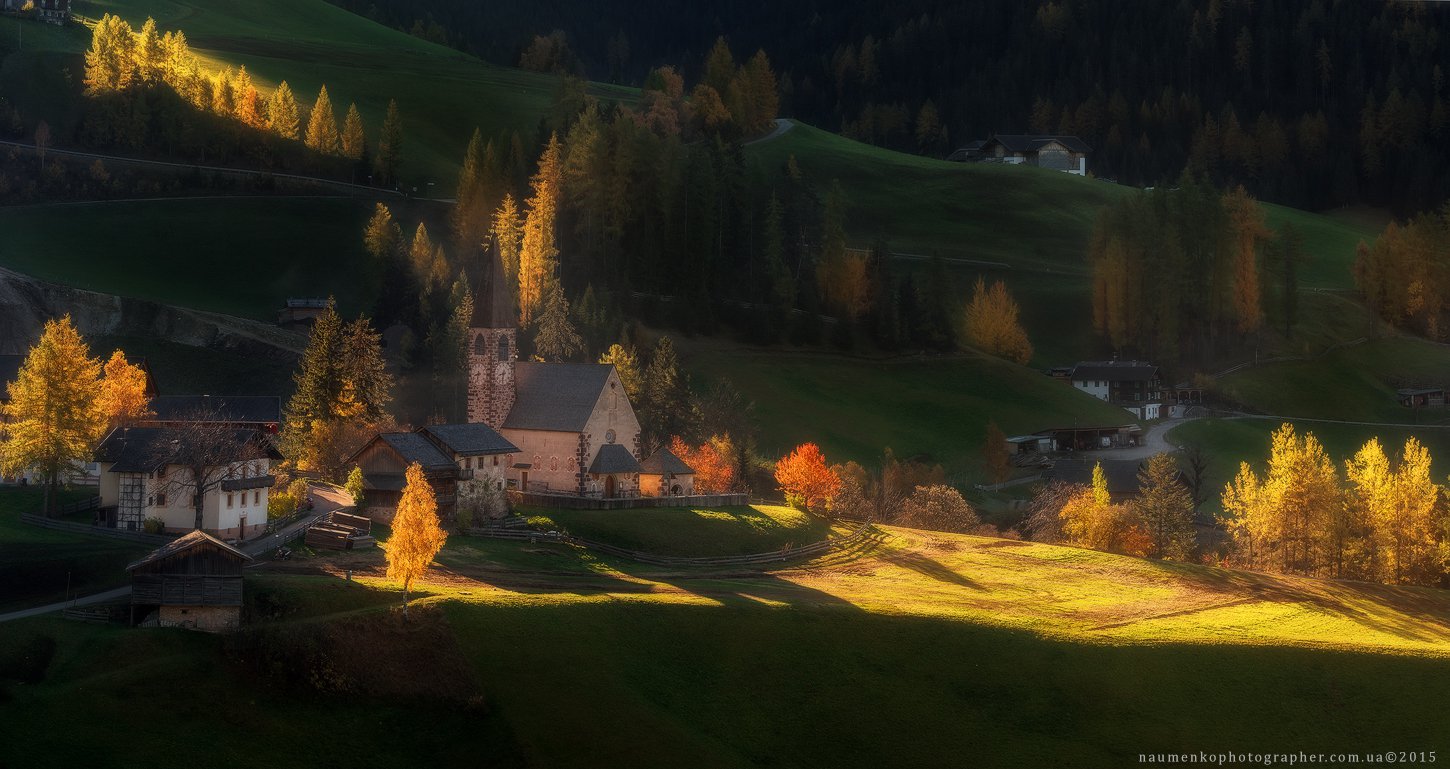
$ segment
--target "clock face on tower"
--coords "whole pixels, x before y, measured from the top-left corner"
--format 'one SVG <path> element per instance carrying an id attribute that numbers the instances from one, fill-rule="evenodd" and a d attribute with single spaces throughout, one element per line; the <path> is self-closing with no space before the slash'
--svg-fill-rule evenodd
<path id="1" fill-rule="evenodd" d="M 471 366 L 471 378 L 475 380 L 483 380 L 486 375 L 486 368 L 484 364 L 480 363 L 476 363 Z"/>

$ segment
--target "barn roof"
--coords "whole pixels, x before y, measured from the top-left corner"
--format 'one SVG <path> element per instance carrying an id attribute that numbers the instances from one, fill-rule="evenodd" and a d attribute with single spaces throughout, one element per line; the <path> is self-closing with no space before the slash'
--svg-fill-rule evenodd
<path id="1" fill-rule="evenodd" d="M 1072 369 L 1071 379 L 1085 379 L 1115 381 L 1148 381 L 1158 377 L 1158 367 L 1146 362 L 1138 361 L 1086 361 L 1077 363 Z"/>
<path id="2" fill-rule="evenodd" d="M 604 444 L 600 449 L 587 471 L 591 474 L 603 475 L 641 472 L 641 466 L 630 451 L 620 444 Z"/>
<path id="3" fill-rule="evenodd" d="M 670 474 L 679 475 L 694 474 L 695 470 L 667 448 L 661 448 L 640 464 L 640 472 L 659 475 Z"/>
<path id="4" fill-rule="evenodd" d="M 125 568 L 128 572 L 157 561 L 205 544 L 214 545 L 224 553 L 246 561 L 254 560 L 251 556 L 244 552 L 201 530 L 194 530 L 153 551 L 141 559 L 131 563 Z"/>
<path id="5" fill-rule="evenodd" d="M 417 430 L 440 445 L 459 456 L 470 456 L 513 453 L 520 450 L 487 424 L 478 423 L 430 425 Z"/>
<path id="6" fill-rule="evenodd" d="M 232 423 L 280 424 L 282 416 L 282 408 L 279 396 L 222 396 L 200 395 L 172 395 L 153 398 L 149 405 L 155 416 L 147 420 L 153 422 L 193 421 L 198 417 L 203 417 L 205 421 L 214 421 Z"/>
<path id="7" fill-rule="evenodd" d="M 517 363 L 515 367 L 516 393 L 515 403 L 503 424 L 505 428 L 568 432 L 579 432 L 585 428 L 613 370 L 612 364 L 532 363 Z"/>
<path id="8" fill-rule="evenodd" d="M 170 440 L 171 429 L 160 427 L 119 427 L 112 430 L 95 450 L 95 461 L 113 464 L 108 472 L 123 473 L 149 473 L 170 462 L 165 442 Z M 257 444 L 269 458 L 277 459 L 281 458 L 270 442 L 255 429 L 238 428 L 232 431 L 239 452 L 232 461 L 243 461 L 248 458 L 241 449 L 249 443 Z"/>
<path id="9" fill-rule="evenodd" d="M 453 461 L 428 439 L 417 433 L 393 432 L 395 433 L 380 433 L 375 440 L 382 440 L 408 463 L 418 462 L 425 471 L 455 468 Z"/>

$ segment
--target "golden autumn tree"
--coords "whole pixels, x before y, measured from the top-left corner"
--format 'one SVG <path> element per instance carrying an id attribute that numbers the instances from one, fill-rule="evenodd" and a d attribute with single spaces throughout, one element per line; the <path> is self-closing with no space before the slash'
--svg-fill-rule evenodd
<path id="1" fill-rule="evenodd" d="M 1261 478 L 1248 463 L 1242 463 L 1237 477 L 1226 485 L 1222 498 L 1223 509 L 1231 516 L 1229 527 L 1239 559 L 1247 565 L 1303 574 L 1342 573 L 1351 542 L 1340 514 L 1344 509 L 1336 466 L 1312 432 L 1299 437 L 1291 424 L 1286 423 L 1273 433 L 1267 470 Z"/>
<path id="2" fill-rule="evenodd" d="M 499 207 L 494 215 L 491 232 L 497 243 L 505 273 L 516 285 L 519 278 L 519 256 L 523 231 L 523 226 L 515 199 L 511 193 L 506 193 Z"/>
<path id="3" fill-rule="evenodd" d="M 966 310 L 966 329 L 969 341 L 974 346 L 992 355 L 1025 364 L 1031 359 L 1034 350 L 1019 320 L 1019 307 L 1007 289 L 1003 281 L 995 281 L 989 289 L 980 275 L 974 287 L 973 297 Z"/>
<path id="4" fill-rule="evenodd" d="M 287 82 L 283 80 L 278 85 L 267 102 L 267 128 L 285 139 L 299 139 L 300 122 L 298 106 L 294 95 Z"/>
<path id="5" fill-rule="evenodd" d="M 1237 331 L 1248 334 L 1257 331 L 1263 323 L 1262 288 L 1260 277 L 1259 252 L 1262 244 L 1268 241 L 1272 234 L 1265 221 L 1263 210 L 1241 185 L 1223 196 L 1223 203 L 1230 227 L 1232 251 L 1232 302 Z"/>
<path id="6" fill-rule="evenodd" d="M 122 351 L 116 349 L 103 368 L 103 377 L 100 382 L 99 406 L 104 414 L 109 429 L 145 418 L 152 414 L 148 404 L 146 371 L 139 366 L 129 363 Z"/>
<path id="7" fill-rule="evenodd" d="M 355 103 L 351 103 L 346 111 L 343 128 L 340 139 L 342 155 L 350 160 L 361 161 L 366 151 L 366 140 L 365 129 L 361 115 Z"/>
<path id="8" fill-rule="evenodd" d="M 414 461 L 407 469 L 405 485 L 392 524 L 392 534 L 386 546 L 387 578 L 402 581 L 404 596 L 404 617 L 408 610 L 409 592 L 412 582 L 423 575 L 448 537 L 441 527 L 433 488 L 426 478 L 420 465 Z"/>
<path id="9" fill-rule="evenodd" d="M 691 446 L 679 436 L 672 436 L 670 451 L 692 468 L 695 472 L 695 491 L 700 494 L 723 494 L 734 490 L 736 482 L 736 469 L 732 460 L 733 450 L 728 436 L 714 436 L 699 446 Z"/>
<path id="10" fill-rule="evenodd" d="M 552 135 L 539 161 L 537 173 L 532 177 L 532 195 L 526 202 L 529 211 L 524 219 L 518 269 L 520 326 L 527 327 L 541 310 L 544 299 L 548 294 L 548 284 L 556 280 L 558 252 L 555 229 L 563 175 L 562 147 L 556 135 Z"/>
<path id="11" fill-rule="evenodd" d="M 813 443 L 806 443 L 796 447 L 791 453 L 777 462 L 774 475 L 788 501 L 794 505 L 812 511 L 826 510 L 841 488 L 841 479 L 829 468 L 819 447 Z"/>
<path id="12" fill-rule="evenodd" d="M 97 398 L 102 367 L 99 360 L 91 357 L 89 348 L 67 316 L 46 323 L 39 341 L 28 353 L 15 381 L 7 384 L 9 401 L 4 408 L 4 442 L 0 446 L 0 470 L 7 474 L 16 474 L 33 468 L 42 471 L 47 479 L 46 512 L 54 512 L 56 488 L 77 463 L 88 461 L 106 425 L 106 417 Z"/>
<path id="13" fill-rule="evenodd" d="M 1406 583 L 1431 583 L 1434 570 L 1434 556 L 1437 543 L 1437 508 L 1440 490 L 1431 478 L 1431 456 L 1427 448 L 1414 437 L 1410 437 L 1404 445 L 1398 463 L 1390 477 L 1388 502 L 1378 507 L 1371 522 L 1381 567 L 1380 580 L 1395 584 Z"/>
<path id="14" fill-rule="evenodd" d="M 333 156 L 340 152 L 340 141 L 336 118 L 325 83 L 321 88 L 310 113 L 308 124 L 304 140 L 305 146 L 317 152 Z"/>
<path id="15" fill-rule="evenodd" d="M 1146 548 L 1142 542 L 1141 531 L 1134 527 L 1127 507 L 1112 502 L 1105 475 L 1100 463 L 1094 466 L 1091 485 L 1069 497 L 1059 512 L 1063 534 L 1074 544 L 1098 550 L 1142 555 Z"/>

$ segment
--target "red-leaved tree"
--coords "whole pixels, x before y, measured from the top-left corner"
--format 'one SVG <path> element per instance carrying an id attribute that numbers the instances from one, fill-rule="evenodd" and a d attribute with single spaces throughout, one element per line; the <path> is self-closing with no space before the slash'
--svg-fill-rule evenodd
<path id="1" fill-rule="evenodd" d="M 813 443 L 804 443 L 776 463 L 775 477 L 790 504 L 814 511 L 824 511 L 841 489 L 841 479 L 829 468 L 819 447 Z"/>
<path id="2" fill-rule="evenodd" d="M 732 492 L 736 486 L 736 470 L 732 459 L 733 451 L 728 437 L 716 436 L 697 447 L 692 447 L 678 436 L 673 436 L 669 450 L 695 471 L 694 487 L 697 494 L 722 494 Z"/>

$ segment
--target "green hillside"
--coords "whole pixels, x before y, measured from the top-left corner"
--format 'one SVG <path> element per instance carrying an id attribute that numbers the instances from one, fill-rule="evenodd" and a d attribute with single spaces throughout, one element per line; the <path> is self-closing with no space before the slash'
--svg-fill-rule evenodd
<path id="1" fill-rule="evenodd" d="M 873 545 L 793 569 L 761 574 L 665 571 L 579 559 L 566 547 L 453 537 L 445 550 L 447 567 L 432 572 L 406 626 L 387 607 L 399 594 L 380 580 L 378 553 L 344 555 L 356 581 L 314 574 L 328 559 L 291 565 L 314 575 L 254 572 L 247 584 L 256 625 L 238 639 L 31 619 L 9 625 L 0 640 L 0 689 L 10 701 L 12 738 L 0 744 L 0 761 L 27 767 L 68 766 L 96 754 L 152 766 L 341 764 L 626 767 L 728 767 L 1031 766 L 1125 767 L 1141 753 L 1230 744 L 1240 751 L 1282 750 L 1285 732 L 1318 751 L 1359 750 L 1380 742 L 1444 751 L 1450 728 L 1450 600 L 1444 592 L 1277 577 L 1010 541 L 885 529 Z M 61 737 L 51 726 L 62 719 L 86 725 Z"/>
<path id="2" fill-rule="evenodd" d="M 851 459 L 874 466 L 887 446 L 902 457 L 921 456 L 945 465 L 955 482 L 983 481 L 979 460 L 989 419 L 1010 435 L 1075 424 L 1117 425 L 1132 422 L 1130 415 L 1031 369 L 972 353 L 949 359 L 864 359 L 826 353 L 761 350 L 701 340 L 679 342 L 683 362 L 703 386 L 715 379 L 728 380 L 755 404 L 755 416 L 761 430 L 761 451 L 767 456 L 779 456 L 805 440 L 817 442 L 832 461 Z"/>

